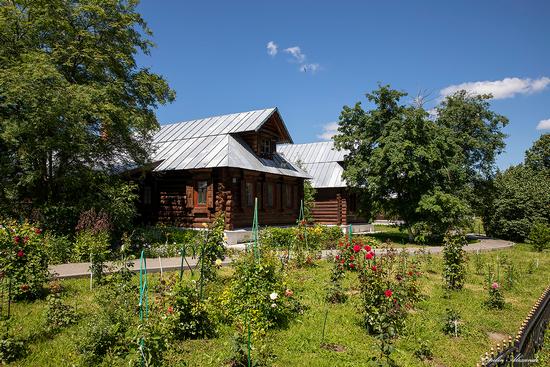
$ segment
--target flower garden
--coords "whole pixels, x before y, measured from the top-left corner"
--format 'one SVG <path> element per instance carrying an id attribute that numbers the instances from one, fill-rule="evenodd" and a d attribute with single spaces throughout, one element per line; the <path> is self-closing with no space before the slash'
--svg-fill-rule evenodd
<path id="1" fill-rule="evenodd" d="M 444 254 L 432 255 L 420 247 L 413 255 L 369 236 L 346 237 L 338 230 L 300 223 L 294 228 L 260 230 L 258 245 L 251 244 L 247 251 L 227 254 L 223 246 L 223 217 L 187 241 L 195 246 L 191 248 L 176 240 L 174 246 L 198 257 L 197 267 L 162 274 L 131 273 L 127 262 L 136 255 L 131 235 L 122 246 L 107 256 L 93 241 L 101 237 L 101 228 L 84 230 L 90 244 L 88 257 L 97 260 L 92 268 L 96 273 L 92 289 L 88 279 L 52 280 L 48 273 L 48 233 L 28 223 L 6 222 L 0 230 L 0 250 L 2 254 L 0 359 L 4 363 L 22 366 L 51 366 L 68 365 L 91 366 L 351 366 L 374 365 L 425 366 L 473 366 L 482 354 L 515 333 L 534 302 L 549 284 L 550 252 L 534 252 L 530 245 L 519 244 L 510 249 L 485 253 L 468 253 L 463 250 L 466 240 L 460 234 L 446 237 Z M 103 260 L 109 257 L 117 262 L 116 271 L 107 274 Z M 221 267 L 221 259 L 232 256 L 232 266 Z M 333 249 L 325 259 L 320 256 L 323 249 Z"/>

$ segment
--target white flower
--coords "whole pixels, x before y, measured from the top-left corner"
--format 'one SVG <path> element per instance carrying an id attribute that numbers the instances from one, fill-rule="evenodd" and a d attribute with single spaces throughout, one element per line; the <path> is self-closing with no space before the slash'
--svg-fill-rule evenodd
<path id="1" fill-rule="evenodd" d="M 274 303 L 272 303 L 271 306 L 272 308 L 276 308 L 274 307 L 278 306 Z"/>
<path id="2" fill-rule="evenodd" d="M 270 294 L 270 299 L 272 300 L 276 300 L 278 298 L 278 294 L 275 292 L 274 292 Z"/>

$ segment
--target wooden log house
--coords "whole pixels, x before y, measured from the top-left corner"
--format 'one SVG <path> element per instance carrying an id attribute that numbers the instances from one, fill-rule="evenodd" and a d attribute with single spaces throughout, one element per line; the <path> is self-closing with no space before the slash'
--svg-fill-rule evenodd
<path id="1" fill-rule="evenodd" d="M 349 191 L 345 182 L 342 178 L 344 157 L 347 152 L 334 149 L 333 141 L 303 144 L 282 144 L 277 147 L 278 152 L 290 161 L 301 167 L 312 176 L 311 182 L 316 191 L 315 202 L 313 210 L 314 221 L 321 224 L 340 225 L 346 225 L 350 223 L 367 223 L 365 219 L 359 215 L 357 208 L 357 196 Z"/>
<path id="2" fill-rule="evenodd" d="M 199 227 L 204 223 L 210 223 L 218 212 L 225 211 L 226 229 L 245 228 L 252 225 L 254 201 L 258 197 L 260 225 L 284 225 L 296 223 L 299 213 L 299 203 L 303 196 L 303 182 L 309 175 L 277 153 L 277 143 L 292 143 L 292 139 L 277 108 L 246 112 L 163 125 L 154 138 L 155 151 L 152 168 L 141 178 L 139 209 L 143 223 L 154 224 L 158 223 L 186 227 Z"/>

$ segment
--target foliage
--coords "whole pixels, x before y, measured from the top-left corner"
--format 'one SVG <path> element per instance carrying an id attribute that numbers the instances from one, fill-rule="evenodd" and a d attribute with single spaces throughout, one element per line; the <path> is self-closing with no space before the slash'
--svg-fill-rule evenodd
<path id="1" fill-rule="evenodd" d="M 252 330 L 256 333 L 262 334 L 269 329 L 284 326 L 296 315 L 303 311 L 302 305 L 295 297 L 292 290 L 287 288 L 286 281 L 286 274 L 282 271 L 280 261 L 270 249 L 262 249 L 259 253 L 259 259 L 256 259 L 252 250 L 241 254 L 234 262 L 235 273 L 230 283 L 223 292 L 221 299 L 222 308 L 229 319 L 235 321 L 237 325 L 245 325 L 250 322 Z"/>
<path id="2" fill-rule="evenodd" d="M 490 96 L 470 96 L 462 91 L 448 97 L 436 107 L 438 114 L 437 119 L 430 119 L 428 114 L 420 104 L 405 106 L 399 101 L 407 94 L 382 85 L 367 96 L 368 101 L 375 105 L 365 112 L 359 102 L 352 107 L 344 106 L 340 116 L 338 134 L 334 137 L 336 148 L 349 150 L 344 163 L 345 168 L 343 176 L 352 188 L 365 188 L 361 203 L 365 206 L 362 211 L 371 215 L 381 211 L 392 217 L 403 219 L 411 240 L 418 235 L 441 235 L 448 230 L 462 226 L 470 212 L 471 192 L 479 180 L 492 176 L 495 157 L 504 147 L 504 135 L 500 130 L 507 122 L 506 118 L 491 111 L 487 102 Z"/>
<path id="3" fill-rule="evenodd" d="M 59 294 L 52 294 L 47 297 L 46 319 L 46 323 L 48 330 L 52 332 L 56 332 L 65 327 L 73 324 L 77 322 L 78 316 L 74 308 L 66 303 L 62 300 Z"/>
<path id="4" fill-rule="evenodd" d="M 540 252 L 547 248 L 550 248 L 550 227 L 548 224 L 540 222 L 535 222 L 531 227 L 529 235 L 529 241 L 533 246 L 536 251 Z"/>
<path id="5" fill-rule="evenodd" d="M 494 192 L 488 214 L 485 219 L 487 223 L 487 230 L 491 235 L 517 241 L 522 241 L 528 237 L 534 223 L 550 224 L 550 170 L 547 163 L 550 159 L 548 144 L 550 140 L 550 134 L 545 134 L 526 152 L 525 163 L 508 168 L 505 172 L 496 175 L 494 186 Z"/>
<path id="6" fill-rule="evenodd" d="M 335 257 L 335 263 L 338 269 L 342 271 L 347 270 L 353 271 L 360 270 L 365 266 L 369 265 L 371 261 L 374 262 L 375 253 L 374 255 L 375 248 L 379 246 L 379 242 L 373 238 L 369 237 L 365 237 L 361 239 L 346 240 L 338 242 L 338 253 Z"/>
<path id="7" fill-rule="evenodd" d="M 485 305 L 490 309 L 503 309 L 505 304 L 504 297 L 500 288 L 500 284 L 494 281 L 488 288 L 488 297 L 486 301 L 485 300 Z"/>
<path id="8" fill-rule="evenodd" d="M 451 308 L 447 308 L 445 318 L 442 329 L 444 333 L 448 335 L 452 335 L 456 337 L 460 335 L 462 331 L 461 322 L 461 317 L 459 312 Z"/>
<path id="9" fill-rule="evenodd" d="M 3 174 L 0 178 L 0 204 L 4 213 L 15 216 L 36 209 L 42 212 L 44 223 L 48 228 L 64 231 L 73 230 L 79 212 L 92 206 L 107 207 L 115 225 L 125 226 L 132 219 L 130 202 L 132 197 L 125 188 L 129 187 L 123 180 L 110 174 L 131 163 L 141 164 L 147 161 L 153 133 L 159 127 L 154 110 L 160 104 L 171 102 L 175 95 L 162 77 L 138 66 L 135 57 L 139 53 L 148 54 L 151 46 L 150 32 L 137 10 L 137 1 L 104 0 L 50 1 L 43 0 L 31 1 L 2 1 L 0 12 L 2 41 L 0 45 L 0 114 L 2 118 L 0 129 L 0 163 Z M 24 199 L 31 199 L 33 204 L 31 209 Z M 60 213 L 70 214 L 70 217 L 58 217 Z"/>
<path id="10" fill-rule="evenodd" d="M 260 231 L 260 242 L 262 246 L 278 250 L 297 249 L 301 247 L 305 247 L 305 239 L 304 232 L 306 233 L 307 239 L 307 247 L 313 250 L 332 249 L 342 236 L 342 231 L 340 227 L 336 226 L 328 226 L 316 224 L 312 226 L 303 224 L 296 227 L 290 227 L 286 228 L 278 227 L 266 227 Z"/>
<path id="11" fill-rule="evenodd" d="M 409 258 L 407 253 L 403 251 L 399 253 L 393 248 L 388 247 L 384 256 L 369 258 L 365 248 L 357 252 L 362 256 L 356 256 L 356 266 L 351 269 L 357 268 L 363 303 L 363 319 L 364 325 L 368 332 L 381 337 L 383 343 L 389 343 L 388 339 L 395 338 L 403 328 L 408 309 L 412 308 L 415 303 L 420 300 L 420 289 L 418 285 L 418 279 L 421 275 L 418 264 Z"/>
<path id="12" fill-rule="evenodd" d="M 104 271 L 105 263 L 110 253 L 110 235 L 106 232 L 99 232 L 95 234 L 88 230 L 84 230 L 76 235 L 73 260 L 78 261 L 88 261 L 92 262 L 90 266 L 94 281 L 101 282 Z"/>
<path id="13" fill-rule="evenodd" d="M 115 323 L 104 314 L 90 321 L 84 326 L 81 337 L 77 342 L 77 349 L 81 356 L 83 364 L 87 366 L 95 366 L 100 364 L 106 354 L 110 352 L 123 353 L 124 349 L 123 330 L 120 323 Z"/>
<path id="14" fill-rule="evenodd" d="M 342 281 L 345 274 L 343 267 L 339 262 L 335 262 L 331 274 L 331 279 L 330 286 L 327 293 L 326 297 L 326 301 L 332 303 L 345 303 L 348 297 L 348 295 L 343 291 L 342 286 Z"/>
<path id="15" fill-rule="evenodd" d="M 216 278 L 216 260 L 224 260 L 225 256 L 224 236 L 225 224 L 225 217 L 224 212 L 217 214 L 213 221 L 205 232 L 204 240 L 199 244 L 199 257 L 198 262 L 202 278 L 207 281 L 210 281 Z"/>
<path id="16" fill-rule="evenodd" d="M 167 320 L 170 335 L 179 340 L 192 339 L 210 338 L 216 335 L 216 324 L 213 317 L 209 313 L 204 299 L 201 299 L 199 290 L 195 281 L 191 284 L 185 280 L 180 280 L 171 285 L 167 296 L 164 300 L 164 304 L 168 306 L 159 312 L 166 313 Z"/>
<path id="17" fill-rule="evenodd" d="M 304 207 L 304 219 L 309 222 L 309 221 L 313 220 L 313 215 L 312 213 L 315 201 L 316 190 L 313 186 L 310 180 L 304 180 L 304 197 L 303 201 Z"/>
<path id="18" fill-rule="evenodd" d="M 73 250 L 74 244 L 67 235 L 57 235 L 50 231 L 44 233 L 43 242 L 44 246 L 44 250 L 48 258 L 49 264 L 61 264 L 70 262 L 73 255 Z"/>
<path id="19" fill-rule="evenodd" d="M 138 227 L 131 234 L 131 250 L 135 255 L 140 254 L 143 249 L 147 257 L 175 257 L 180 255 L 183 246 L 186 250 L 186 254 L 196 256 L 199 241 L 203 238 L 203 234 L 197 230 L 157 225 L 158 226 Z"/>
<path id="20" fill-rule="evenodd" d="M 18 298 L 35 298 L 42 295 L 44 283 L 49 279 L 48 260 L 44 250 L 42 230 L 33 226 L 27 222 L 19 223 L 15 221 L 4 221 L 0 228 L 0 277 L 6 277 L 7 281 L 11 283 L 12 295 Z"/>
<path id="21" fill-rule="evenodd" d="M 26 352 L 26 348 L 24 342 L 17 338 L 12 335 L 6 331 L 7 327 L 3 324 L 0 324 L 0 364 L 6 364 L 15 361 L 21 358 Z"/>
<path id="22" fill-rule="evenodd" d="M 163 318 L 155 315 L 147 319 L 135 328 L 135 333 L 132 340 L 131 347 L 133 351 L 129 366 L 143 366 L 160 367 L 165 365 L 163 357 L 164 353 L 168 348 L 168 341 L 169 331 L 167 330 L 166 323 Z"/>
<path id="23" fill-rule="evenodd" d="M 430 346 L 426 340 L 419 340 L 419 344 L 418 348 L 414 351 L 414 354 L 418 359 L 423 360 L 429 360 L 433 359 L 433 353 L 430 347 Z"/>
<path id="24" fill-rule="evenodd" d="M 459 290 L 463 288 L 466 274 L 465 261 L 466 263 L 466 255 L 463 247 L 468 244 L 466 239 L 462 234 L 454 235 L 449 233 L 445 236 L 443 254 L 444 263 L 443 274 L 447 288 L 453 290 Z"/>

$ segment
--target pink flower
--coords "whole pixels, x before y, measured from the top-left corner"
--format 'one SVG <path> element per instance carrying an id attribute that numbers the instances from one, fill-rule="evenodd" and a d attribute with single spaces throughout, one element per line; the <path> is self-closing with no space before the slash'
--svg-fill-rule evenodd
<path id="1" fill-rule="evenodd" d="M 174 310 L 172 306 L 169 306 L 167 309 L 167 313 L 169 314 L 173 314 Z"/>
<path id="2" fill-rule="evenodd" d="M 285 291 L 285 295 L 286 297 L 290 297 L 293 296 L 293 291 L 289 289 L 286 289 Z"/>
<path id="3" fill-rule="evenodd" d="M 496 282 L 494 282 L 491 286 L 492 289 L 497 289 L 499 288 L 499 284 Z"/>
<path id="4" fill-rule="evenodd" d="M 28 235 L 27 237 L 26 235 L 23 239 L 23 243 L 27 243 L 29 239 Z"/>
<path id="5" fill-rule="evenodd" d="M 372 252 L 370 252 L 366 254 L 365 257 L 367 260 L 371 260 L 374 256 Z"/>
<path id="6" fill-rule="evenodd" d="M 372 248 L 370 247 L 372 246 L 367 245 L 363 248 L 368 252 L 370 252 Z"/>
<path id="7" fill-rule="evenodd" d="M 391 297 L 393 293 L 391 289 L 387 289 L 384 293 L 387 298 Z"/>
<path id="8" fill-rule="evenodd" d="M 358 252 L 361 250 L 361 246 L 359 245 L 354 245 L 353 247 L 353 251 L 357 253 Z"/>

